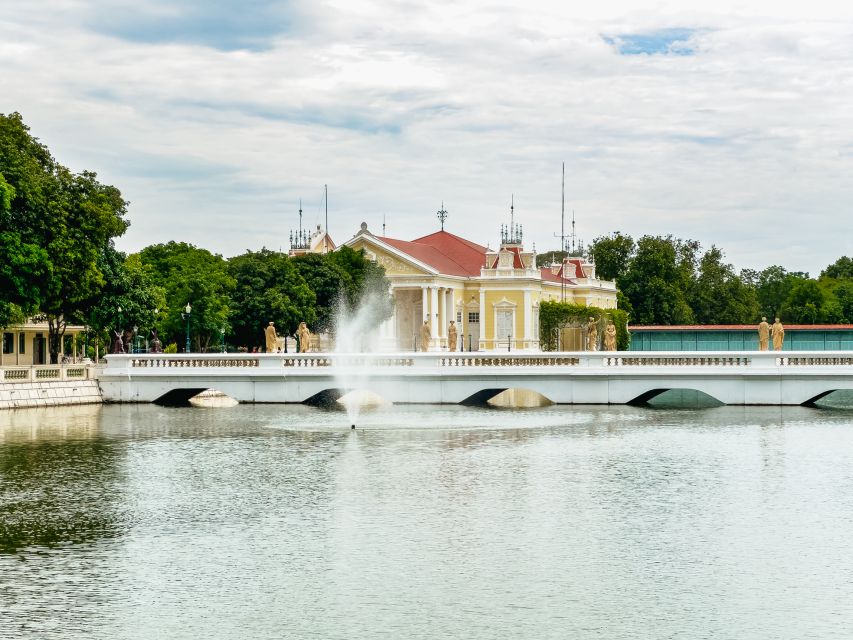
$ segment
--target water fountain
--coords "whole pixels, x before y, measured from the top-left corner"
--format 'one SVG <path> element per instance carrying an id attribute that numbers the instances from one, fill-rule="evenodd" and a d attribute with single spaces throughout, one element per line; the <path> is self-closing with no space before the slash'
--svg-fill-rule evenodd
<path id="1" fill-rule="evenodd" d="M 369 389 L 371 363 L 369 358 L 379 350 L 378 319 L 377 310 L 383 306 L 382 292 L 368 291 L 355 309 L 351 310 L 343 302 L 339 303 L 334 322 L 335 334 L 333 357 L 334 376 L 338 387 L 344 394 L 337 400 L 346 410 L 350 425 L 354 429 L 360 414 L 363 409 L 376 407 L 384 403 L 381 397 Z"/>

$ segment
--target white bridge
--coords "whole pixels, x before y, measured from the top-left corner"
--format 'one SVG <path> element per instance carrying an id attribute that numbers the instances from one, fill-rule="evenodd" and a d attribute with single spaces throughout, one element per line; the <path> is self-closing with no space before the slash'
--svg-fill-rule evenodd
<path id="1" fill-rule="evenodd" d="M 354 390 L 370 391 L 393 403 L 446 403 L 481 404 L 508 388 L 534 391 L 559 404 L 641 404 L 667 390 L 698 390 L 728 405 L 808 405 L 836 390 L 853 390 L 853 354 L 849 352 L 814 352 L 584 352 L 517 354 L 502 352 L 359 354 L 203 354 L 111 355 L 98 377 L 105 402 L 137 402 L 182 403 L 203 390 L 215 389 L 243 403 L 297 403 L 320 404 Z"/>

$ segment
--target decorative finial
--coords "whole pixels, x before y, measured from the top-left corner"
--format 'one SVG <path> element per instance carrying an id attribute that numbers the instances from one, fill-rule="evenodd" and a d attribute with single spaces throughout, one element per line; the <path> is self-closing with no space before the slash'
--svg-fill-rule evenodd
<path id="1" fill-rule="evenodd" d="M 437 216 L 440 221 L 441 225 L 441 230 L 444 231 L 444 223 L 448 216 L 448 212 L 444 208 L 443 201 L 442 199 L 441 208 L 437 213 Z"/>

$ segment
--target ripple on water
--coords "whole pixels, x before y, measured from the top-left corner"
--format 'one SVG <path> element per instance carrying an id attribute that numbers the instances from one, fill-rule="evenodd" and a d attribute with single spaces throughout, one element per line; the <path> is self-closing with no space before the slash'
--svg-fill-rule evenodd
<path id="1" fill-rule="evenodd" d="M 434 406 L 385 407 L 361 415 L 359 429 L 351 431 L 344 414 L 302 407 L 240 406 L 225 410 L 120 406 L 5 412 L 0 423 L 0 637 L 63 638 L 433 638 L 437 637 L 624 638 L 816 638 L 853 636 L 853 460 L 853 417 L 850 413 L 798 408 L 721 407 L 695 410 L 557 406 L 523 411 Z"/>

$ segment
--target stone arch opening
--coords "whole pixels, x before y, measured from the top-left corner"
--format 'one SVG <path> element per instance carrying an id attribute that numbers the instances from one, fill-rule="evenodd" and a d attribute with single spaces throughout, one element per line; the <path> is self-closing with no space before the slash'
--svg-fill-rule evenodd
<path id="1" fill-rule="evenodd" d="M 843 409 L 853 409 L 853 389 L 830 389 L 819 394 L 803 402 L 802 406 L 818 408 Z"/>
<path id="2" fill-rule="evenodd" d="M 187 407 L 191 406 L 189 400 L 199 394 L 208 390 L 207 386 L 199 388 L 187 388 L 173 389 L 162 395 L 153 401 L 154 404 L 166 407 Z"/>
<path id="3" fill-rule="evenodd" d="M 555 404 L 552 400 L 535 390 L 522 388 L 493 388 L 481 390 L 465 399 L 460 404 L 467 406 L 474 406 L 504 408 L 529 408 L 549 406 Z"/>
<path id="4" fill-rule="evenodd" d="M 317 393 L 304 400 L 302 404 L 316 407 L 324 409 L 336 409 L 342 407 L 337 401 L 345 394 L 345 390 L 334 388 L 330 388 Z"/>
<path id="5" fill-rule="evenodd" d="M 687 388 L 657 388 L 644 392 L 627 403 L 632 406 L 642 406 L 654 408 L 710 408 L 724 406 L 723 402 L 712 396 L 700 390 Z"/>

